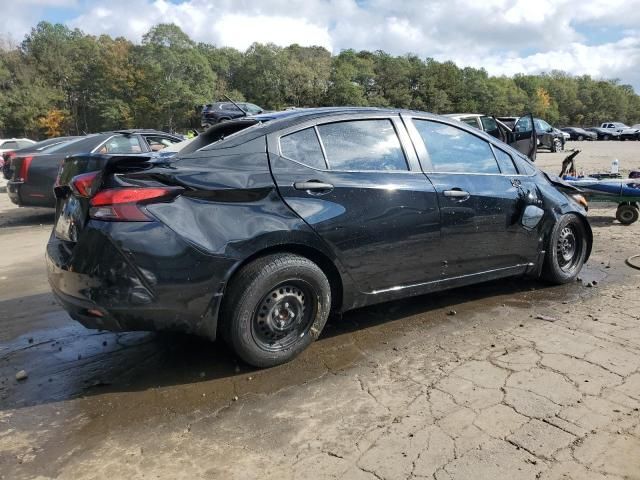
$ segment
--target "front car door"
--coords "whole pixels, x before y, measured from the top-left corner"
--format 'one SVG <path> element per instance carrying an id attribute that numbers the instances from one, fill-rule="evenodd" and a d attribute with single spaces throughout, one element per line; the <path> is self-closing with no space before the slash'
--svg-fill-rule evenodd
<path id="1" fill-rule="evenodd" d="M 268 149 L 272 172 L 280 194 L 287 205 L 311 226 L 332 250 L 349 273 L 361 292 L 375 295 L 393 292 L 416 284 L 438 280 L 442 261 L 440 247 L 440 218 L 435 190 L 421 171 L 415 152 L 400 117 L 392 115 L 351 115 L 306 122 L 268 136 Z"/>
<path id="2" fill-rule="evenodd" d="M 538 238 L 535 232 L 529 231 L 521 225 L 520 218 L 525 206 L 526 192 L 523 188 L 521 179 L 508 148 L 503 149 L 489 141 L 480 134 L 431 118 L 407 117 L 410 134 L 416 146 L 422 168 L 437 191 L 441 215 L 442 252 L 448 265 L 443 280 L 478 275 L 489 272 L 516 273 L 529 267 L 537 257 Z"/>
<path id="3" fill-rule="evenodd" d="M 516 150 L 527 156 L 531 161 L 535 161 L 537 152 L 538 141 L 533 114 L 528 114 L 518 119 L 510 132 L 505 134 L 507 140 L 501 139 L 506 143 Z"/>

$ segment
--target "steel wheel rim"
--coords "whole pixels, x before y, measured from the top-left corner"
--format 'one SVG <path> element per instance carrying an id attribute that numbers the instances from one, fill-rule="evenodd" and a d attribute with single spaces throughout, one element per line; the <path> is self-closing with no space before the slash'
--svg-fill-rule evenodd
<path id="1" fill-rule="evenodd" d="M 253 339 L 261 349 L 271 352 L 280 352 L 288 349 L 308 333 L 313 323 L 316 311 L 315 302 L 312 301 L 312 288 L 308 283 L 301 280 L 283 282 L 269 291 L 262 299 L 258 305 L 252 319 L 251 328 Z"/>
<path id="2" fill-rule="evenodd" d="M 559 268 L 566 272 L 572 271 L 578 264 L 581 254 L 582 246 L 578 234 L 573 226 L 569 225 L 565 225 L 561 230 L 557 240 L 556 247 Z"/>

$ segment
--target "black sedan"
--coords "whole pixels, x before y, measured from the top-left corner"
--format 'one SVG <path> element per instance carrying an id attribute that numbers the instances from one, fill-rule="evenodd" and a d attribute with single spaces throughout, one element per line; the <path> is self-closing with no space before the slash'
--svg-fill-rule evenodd
<path id="1" fill-rule="evenodd" d="M 126 130 L 114 132 L 108 132 L 78 137 L 70 141 L 62 142 L 54 146 L 35 151 L 24 151 L 12 158 L 8 168 L 3 172 L 8 180 L 7 192 L 12 202 L 21 206 L 55 207 L 55 199 L 53 189 L 60 165 L 66 156 L 79 153 L 94 152 L 109 154 L 144 154 L 159 150 L 169 145 L 183 141 L 179 137 L 152 130 Z"/>
<path id="2" fill-rule="evenodd" d="M 56 222 L 47 247 L 48 278 L 55 294 L 73 318 L 90 328 L 114 330 L 181 330 L 215 338 L 220 335 L 245 362 L 262 368 L 291 360 L 321 334 L 330 311 L 339 312 L 385 301 L 505 277 L 530 275 L 555 283 L 573 282 L 591 253 L 592 233 L 579 197 L 560 190 L 563 183 L 542 173 L 523 155 L 490 135 L 452 119 L 419 112 L 368 108 L 326 108 L 289 111 L 226 122 L 210 129 L 171 158 L 110 155 L 78 155 L 65 160 L 56 191 L 57 207 Z"/>
<path id="3" fill-rule="evenodd" d="M 597 127 L 589 127 L 584 130 L 595 133 L 597 137 L 597 140 L 607 141 L 610 140 L 620 140 L 620 132 L 615 132 L 610 130 Z"/>
<path id="4" fill-rule="evenodd" d="M 597 140 L 597 133 L 590 131 L 584 129 L 579 127 L 565 127 L 560 130 L 567 133 L 570 135 L 570 140 L 575 140 L 579 141 L 588 140 Z"/>

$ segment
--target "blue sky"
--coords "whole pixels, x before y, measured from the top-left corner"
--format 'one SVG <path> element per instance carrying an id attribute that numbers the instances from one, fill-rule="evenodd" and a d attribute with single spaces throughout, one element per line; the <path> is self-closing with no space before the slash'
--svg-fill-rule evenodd
<path id="1" fill-rule="evenodd" d="M 483 67 L 492 74 L 535 73 L 557 69 L 578 75 L 589 74 L 598 78 L 617 78 L 640 91 L 640 0 L 482 0 L 403 0 L 61 0 L 0 0 L 0 35 L 17 44 L 39 20 L 64 23 L 92 34 L 122 35 L 136 42 L 154 23 L 175 22 L 195 40 L 243 49 L 255 41 L 280 44 L 321 45 L 336 53 L 345 48 L 384 50 L 394 54 L 412 53 L 441 60 L 452 60 L 461 66 Z"/>

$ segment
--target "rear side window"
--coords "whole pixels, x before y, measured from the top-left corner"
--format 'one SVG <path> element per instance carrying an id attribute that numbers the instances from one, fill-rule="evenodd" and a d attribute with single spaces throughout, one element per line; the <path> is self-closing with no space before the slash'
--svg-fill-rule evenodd
<path id="1" fill-rule="evenodd" d="M 494 174 L 501 173 L 489 143 L 465 131 L 455 127 L 431 121 L 415 119 L 414 123 L 426 146 L 433 168 L 434 172 L 473 173 L 487 173 Z"/>
<path id="2" fill-rule="evenodd" d="M 514 164 L 511 156 L 505 152 L 499 149 L 494 147 L 494 152 L 502 173 L 508 175 L 517 175 L 517 171 Z"/>
<path id="3" fill-rule="evenodd" d="M 18 143 L 17 141 L 8 141 L 2 144 L 2 146 L 3 149 L 10 149 L 14 150 L 18 148 L 19 148 Z"/>
<path id="4" fill-rule="evenodd" d="M 143 150 L 138 137 L 135 135 L 131 136 L 119 135 L 109 138 L 97 151 L 97 153 L 106 154 L 122 154 L 141 153 Z"/>
<path id="5" fill-rule="evenodd" d="M 325 169 L 326 167 L 321 147 L 314 128 L 308 128 L 303 130 L 281 137 L 280 142 L 280 147 L 282 156 L 299 162 L 316 169 Z"/>
<path id="6" fill-rule="evenodd" d="M 466 118 L 461 118 L 460 120 L 468 125 L 476 128 L 480 128 L 479 123 L 478 125 L 477 118 L 475 117 L 464 117 Z"/>
<path id="7" fill-rule="evenodd" d="M 391 171 L 407 171 L 408 167 L 400 142 L 390 119 L 376 119 L 374 120 L 360 120 L 339 122 L 317 126 L 318 131 L 326 152 L 327 160 L 330 170 Z"/>

